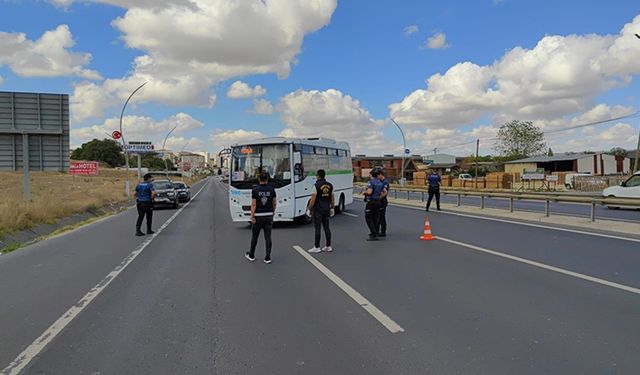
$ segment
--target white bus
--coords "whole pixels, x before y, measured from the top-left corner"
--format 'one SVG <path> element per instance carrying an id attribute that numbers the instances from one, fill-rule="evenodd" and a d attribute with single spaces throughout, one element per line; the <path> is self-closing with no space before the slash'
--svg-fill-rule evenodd
<path id="1" fill-rule="evenodd" d="M 251 196 L 252 188 L 258 184 L 257 175 L 262 171 L 267 171 L 271 177 L 270 182 L 276 189 L 278 203 L 273 221 L 290 221 L 305 216 L 307 204 L 312 192 L 312 188 L 316 181 L 316 171 L 323 168 L 326 172 L 326 179 L 333 184 L 337 213 L 344 211 L 345 207 L 353 202 L 353 173 L 349 143 L 323 138 L 304 138 L 300 139 L 275 137 L 232 146 L 229 182 L 229 204 L 231 217 L 234 222 L 248 222 L 250 216 Z"/>

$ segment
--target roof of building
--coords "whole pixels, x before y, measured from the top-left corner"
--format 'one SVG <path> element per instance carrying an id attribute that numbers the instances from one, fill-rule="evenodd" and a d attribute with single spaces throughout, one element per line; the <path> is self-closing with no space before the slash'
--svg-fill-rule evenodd
<path id="1" fill-rule="evenodd" d="M 548 162 L 559 161 L 568 161 L 577 160 L 585 157 L 602 154 L 600 153 L 595 154 L 575 153 L 565 153 L 561 154 L 557 154 L 552 156 L 545 155 L 530 157 L 522 159 L 507 162 L 504 164 L 534 163 Z"/>

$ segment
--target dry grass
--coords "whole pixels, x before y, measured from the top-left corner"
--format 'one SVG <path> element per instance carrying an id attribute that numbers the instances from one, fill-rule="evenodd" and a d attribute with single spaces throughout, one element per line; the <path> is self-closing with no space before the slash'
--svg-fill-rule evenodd
<path id="1" fill-rule="evenodd" d="M 32 198 L 31 202 L 24 202 L 22 192 L 22 172 L 0 172 L 0 190 L 2 194 L 0 202 L 0 237 L 12 232 L 32 227 L 39 224 L 54 224 L 58 219 L 79 213 L 96 210 L 109 204 L 126 201 L 125 186 L 126 172 L 112 169 L 101 168 L 99 176 L 88 177 L 82 176 L 72 176 L 64 173 L 48 172 L 31 172 L 31 188 Z M 137 177 L 135 170 L 130 173 L 132 189 L 136 185 Z M 189 186 L 203 177 L 196 176 L 192 179 L 183 179 Z"/>

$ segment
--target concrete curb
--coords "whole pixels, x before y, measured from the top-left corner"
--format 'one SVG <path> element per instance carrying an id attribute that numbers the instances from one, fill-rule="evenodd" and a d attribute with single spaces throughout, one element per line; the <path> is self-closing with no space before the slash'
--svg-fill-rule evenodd
<path id="1" fill-rule="evenodd" d="M 62 228 L 72 225 L 78 224 L 94 218 L 98 218 L 115 214 L 122 212 L 131 207 L 134 203 L 131 201 L 125 201 L 117 203 L 111 204 L 102 207 L 94 211 L 88 211 L 59 219 L 55 224 L 40 224 L 34 227 L 6 235 L 0 242 L 0 256 L 6 248 L 17 245 L 28 245 L 37 241 L 41 238 L 49 235 Z"/>

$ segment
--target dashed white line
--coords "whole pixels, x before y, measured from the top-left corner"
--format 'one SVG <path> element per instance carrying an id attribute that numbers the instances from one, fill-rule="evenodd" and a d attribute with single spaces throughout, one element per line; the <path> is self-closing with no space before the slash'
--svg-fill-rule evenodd
<path id="1" fill-rule="evenodd" d="M 296 245 L 292 247 L 336 285 L 373 317 L 392 333 L 404 332 L 404 329 L 354 289 L 345 282 L 338 276 L 317 260 L 301 247 Z"/>
<path id="2" fill-rule="evenodd" d="M 526 259 L 473 245 L 445 238 L 438 236 L 437 239 L 446 242 L 484 253 L 504 258 L 536 267 L 584 280 L 599 284 L 640 295 L 640 289 L 625 285 L 590 276 L 565 269 Z"/>
<path id="3" fill-rule="evenodd" d="M 155 234 L 148 238 L 137 247 L 110 273 L 58 319 L 47 329 L 12 362 L 0 372 L 0 375 L 18 375 L 50 342 L 54 340 L 61 331 L 72 321 L 103 291 L 120 275 L 164 229 L 193 201 L 208 184 L 209 180 L 203 186 L 189 201 L 172 215 L 161 227 L 157 229 Z"/>

